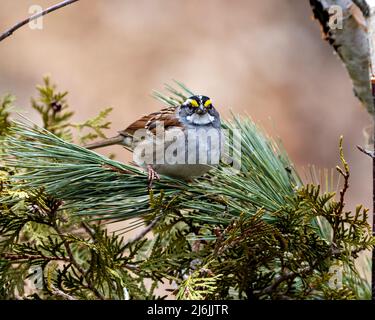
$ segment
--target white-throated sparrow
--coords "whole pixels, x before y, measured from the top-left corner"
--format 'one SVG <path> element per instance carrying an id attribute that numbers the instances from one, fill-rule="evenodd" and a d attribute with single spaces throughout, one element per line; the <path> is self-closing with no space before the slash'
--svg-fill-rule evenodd
<path id="1" fill-rule="evenodd" d="M 221 130 L 220 116 L 208 97 L 200 95 L 194 95 L 177 107 L 169 107 L 142 117 L 133 123 L 114 137 L 84 146 L 89 149 L 118 144 L 133 152 L 134 162 L 148 170 L 149 185 L 150 187 L 154 178 L 159 179 L 159 174 L 185 179 L 201 176 L 219 163 L 224 139 Z"/>

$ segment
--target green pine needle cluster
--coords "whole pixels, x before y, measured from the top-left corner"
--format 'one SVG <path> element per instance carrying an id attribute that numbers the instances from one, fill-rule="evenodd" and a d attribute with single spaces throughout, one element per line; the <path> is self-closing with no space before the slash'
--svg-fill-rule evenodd
<path id="1" fill-rule="evenodd" d="M 0 100 L 1 161 L 0 171 L 0 299 L 157 299 L 166 296 L 158 288 L 163 284 L 176 299 L 361 299 L 370 297 L 370 288 L 362 273 L 357 270 L 356 263 L 359 256 L 374 245 L 367 219 L 367 210 L 360 206 L 349 212 L 344 205 L 351 175 L 342 150 L 342 138 L 339 147 L 340 163 L 336 170 L 343 182 L 338 192 L 322 192 L 319 184 L 304 185 L 282 146 L 266 135 L 251 119 L 236 116 L 222 125 L 228 132 L 227 142 L 234 138 L 236 132 L 241 132 L 241 147 L 230 151 L 233 158 L 240 156 L 241 166 L 239 171 L 225 162 L 208 174 L 191 182 L 165 177 L 155 182 L 151 191 L 147 189 L 147 174 L 137 167 L 113 160 L 72 142 L 76 135 L 80 144 L 105 136 L 104 131 L 111 125 L 106 119 L 111 109 L 106 109 L 96 117 L 81 124 L 73 124 L 71 112 L 66 100 L 67 92 L 59 93 L 46 77 L 42 86 L 38 86 L 38 98 L 32 100 L 32 107 L 40 113 L 43 125 L 38 126 L 26 120 L 10 122 L 9 107 L 14 101 L 9 95 Z M 167 95 L 156 91 L 153 96 L 168 106 L 176 106 L 193 92 L 177 81 L 174 87 L 166 85 Z M 128 221 L 127 226 L 117 232 L 107 232 L 108 223 Z M 342 273 L 342 279 L 332 286 L 335 271 Z M 136 235 L 133 239 L 125 232 L 135 229 Z M 151 230 L 153 237 L 145 237 Z"/>

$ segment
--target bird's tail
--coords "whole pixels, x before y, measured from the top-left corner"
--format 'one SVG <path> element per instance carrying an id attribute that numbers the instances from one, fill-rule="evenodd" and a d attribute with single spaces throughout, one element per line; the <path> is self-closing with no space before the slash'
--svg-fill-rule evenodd
<path id="1" fill-rule="evenodd" d="M 124 142 L 125 137 L 121 135 L 120 135 L 113 137 L 100 141 L 85 145 L 84 146 L 85 148 L 90 149 L 94 149 L 107 146 L 118 144 L 122 145 Z"/>

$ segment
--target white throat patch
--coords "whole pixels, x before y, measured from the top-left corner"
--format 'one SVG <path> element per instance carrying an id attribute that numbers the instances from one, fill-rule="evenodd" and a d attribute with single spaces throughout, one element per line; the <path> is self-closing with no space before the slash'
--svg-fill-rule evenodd
<path id="1" fill-rule="evenodd" d="M 186 118 L 190 123 L 198 125 L 205 125 L 214 122 L 215 118 L 207 113 L 203 115 L 199 115 L 195 113 L 190 116 L 187 116 Z"/>

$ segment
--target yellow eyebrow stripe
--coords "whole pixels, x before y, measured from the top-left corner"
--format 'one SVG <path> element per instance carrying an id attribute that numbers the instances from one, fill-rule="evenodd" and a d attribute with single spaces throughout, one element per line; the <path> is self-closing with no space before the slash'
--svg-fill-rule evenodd
<path id="1" fill-rule="evenodd" d="M 190 102 L 193 107 L 199 107 L 199 105 L 197 101 L 193 99 L 191 99 Z"/>
<path id="2" fill-rule="evenodd" d="M 212 104 L 210 99 L 208 100 L 204 103 L 204 106 L 207 107 L 211 105 Z"/>

